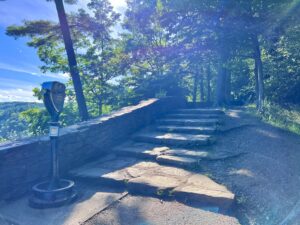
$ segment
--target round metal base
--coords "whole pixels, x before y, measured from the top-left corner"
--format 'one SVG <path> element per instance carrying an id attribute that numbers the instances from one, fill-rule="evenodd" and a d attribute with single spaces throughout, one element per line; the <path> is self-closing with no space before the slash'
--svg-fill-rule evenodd
<path id="1" fill-rule="evenodd" d="M 37 184 L 32 187 L 33 196 L 29 199 L 29 205 L 34 208 L 51 208 L 58 207 L 69 204 L 75 201 L 77 196 L 77 194 L 75 190 L 75 183 L 72 181 L 64 179 L 60 179 L 57 183 L 56 185 L 52 185 L 50 181 L 44 182 Z"/>

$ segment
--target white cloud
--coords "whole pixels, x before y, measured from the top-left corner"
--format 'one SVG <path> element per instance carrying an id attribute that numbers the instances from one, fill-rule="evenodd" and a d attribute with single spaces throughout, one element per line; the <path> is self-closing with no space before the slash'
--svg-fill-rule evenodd
<path id="1" fill-rule="evenodd" d="M 36 71 L 27 70 L 29 69 L 25 68 L 24 68 L 16 66 L 9 64 L 1 63 L 0 61 L 0 69 L 3 69 L 15 72 L 19 72 L 28 74 L 39 77 L 48 77 L 62 80 L 66 80 L 70 78 L 69 73 L 57 73 L 59 74 L 53 73 L 43 73 L 39 72 L 38 67 L 38 66 L 31 65 L 32 69 Z"/>
<path id="2" fill-rule="evenodd" d="M 9 71 L 19 72 L 26 73 L 37 76 L 42 76 L 38 74 L 38 71 L 32 71 L 25 69 L 27 68 L 23 68 L 13 65 L 14 64 L 1 63 L 0 61 L 0 69 L 11 70 Z"/>
<path id="3" fill-rule="evenodd" d="M 33 97 L 33 93 L 32 90 L 26 90 L 19 88 L 17 89 L 12 89 L 4 90 L 0 90 L 0 102 L 20 101 L 27 102 L 39 102 L 36 97 Z"/>

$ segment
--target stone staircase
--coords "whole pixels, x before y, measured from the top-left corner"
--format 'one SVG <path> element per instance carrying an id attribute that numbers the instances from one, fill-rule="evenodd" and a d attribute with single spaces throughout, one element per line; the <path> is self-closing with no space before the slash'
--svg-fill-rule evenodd
<path id="1" fill-rule="evenodd" d="M 207 176 L 201 173 L 201 162 L 208 160 L 221 160 L 227 157 L 229 153 L 217 151 L 212 149 L 213 143 L 217 140 L 215 135 L 222 122 L 222 117 L 224 112 L 218 109 L 181 109 L 167 115 L 163 118 L 156 121 L 156 123 L 134 134 L 131 139 L 123 143 L 111 150 L 109 154 L 99 160 L 86 165 L 71 171 L 70 175 L 76 179 L 99 185 L 124 187 L 130 194 L 148 196 L 155 196 L 161 198 L 170 198 L 190 205 L 194 205 L 202 207 L 216 207 L 218 212 L 226 212 L 233 206 L 235 195 L 224 186 L 217 183 Z"/>

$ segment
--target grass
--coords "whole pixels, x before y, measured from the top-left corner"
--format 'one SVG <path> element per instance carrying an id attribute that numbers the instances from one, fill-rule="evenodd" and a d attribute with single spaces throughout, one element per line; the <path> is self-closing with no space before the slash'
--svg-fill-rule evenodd
<path id="1" fill-rule="evenodd" d="M 247 106 L 247 111 L 260 117 L 263 121 L 268 123 L 274 126 L 279 127 L 300 135 L 300 106 L 292 105 L 286 105 L 285 107 L 267 102 L 266 103 L 263 112 L 260 113 L 256 111 L 255 105 L 251 105 Z"/>

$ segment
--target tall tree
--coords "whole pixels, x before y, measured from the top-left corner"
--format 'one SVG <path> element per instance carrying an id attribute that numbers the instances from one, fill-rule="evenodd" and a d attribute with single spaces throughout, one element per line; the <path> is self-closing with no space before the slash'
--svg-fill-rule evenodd
<path id="1" fill-rule="evenodd" d="M 210 64 L 208 64 L 206 69 L 207 83 L 207 101 L 210 105 L 211 101 L 211 68 Z"/>
<path id="2" fill-rule="evenodd" d="M 261 54 L 261 50 L 260 45 L 258 39 L 258 38 L 256 35 L 252 37 L 253 46 L 254 54 L 255 67 L 254 69 L 256 84 L 257 103 L 257 107 L 261 112 L 263 108 L 264 96 L 264 83 L 263 68 L 263 64 Z"/>
<path id="3" fill-rule="evenodd" d="M 98 112 L 96 114 L 93 106 L 93 114 L 101 115 L 103 106 L 108 103 L 111 99 L 108 95 L 112 92 L 111 85 L 107 83 L 115 77 L 120 76 L 122 72 L 121 69 L 123 65 L 122 58 L 122 45 L 119 40 L 112 37 L 112 29 L 117 23 L 119 21 L 120 15 L 114 11 L 112 6 L 108 0 L 91 0 L 87 5 L 89 12 L 82 10 L 72 16 L 74 23 L 81 25 L 76 29 L 84 36 L 90 37 L 84 39 L 83 43 L 84 49 L 84 53 L 80 54 L 80 63 L 81 69 L 84 74 L 83 79 L 85 90 L 87 94 L 88 103 L 91 105 L 96 106 Z"/>
<path id="4" fill-rule="evenodd" d="M 197 100 L 198 91 L 199 77 L 199 73 L 197 70 L 194 74 L 193 89 L 193 96 L 192 100 L 194 105 L 196 104 Z"/>
<path id="5" fill-rule="evenodd" d="M 76 57 L 75 54 L 73 44 L 67 19 L 64 7 L 63 0 L 55 0 L 56 10 L 57 8 L 57 13 L 59 18 L 60 26 L 67 54 L 69 67 L 73 83 L 77 101 L 78 105 L 79 112 L 82 119 L 83 120 L 87 120 L 89 117 L 86 104 L 81 81 L 79 74 Z"/>

